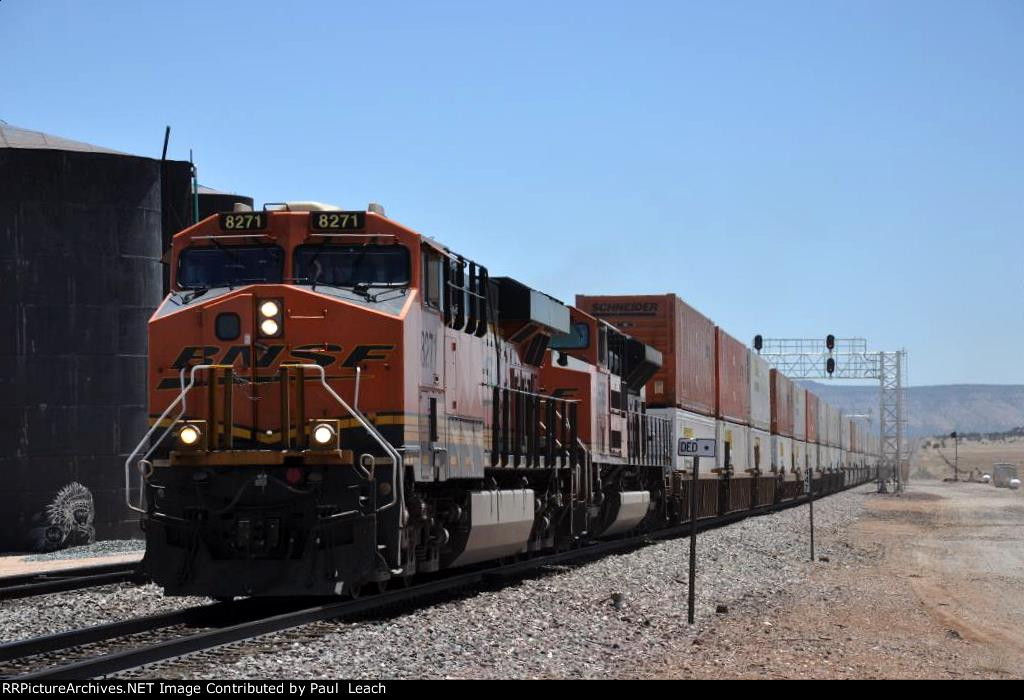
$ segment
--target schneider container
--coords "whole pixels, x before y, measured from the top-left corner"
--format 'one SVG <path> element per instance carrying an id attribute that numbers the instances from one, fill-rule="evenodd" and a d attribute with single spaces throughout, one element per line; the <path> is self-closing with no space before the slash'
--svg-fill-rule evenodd
<path id="1" fill-rule="evenodd" d="M 673 294 L 666 295 L 576 296 L 576 306 L 583 311 L 608 322 L 630 335 L 658 349 L 663 355 L 663 365 L 646 384 L 646 401 L 650 407 L 677 408 L 713 417 L 716 409 L 715 366 L 715 326 L 711 321 Z"/>

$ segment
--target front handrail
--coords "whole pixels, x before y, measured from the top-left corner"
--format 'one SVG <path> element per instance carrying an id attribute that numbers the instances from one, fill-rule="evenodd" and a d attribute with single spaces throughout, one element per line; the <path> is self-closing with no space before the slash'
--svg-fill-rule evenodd
<path id="1" fill-rule="evenodd" d="M 184 370 L 182 370 L 182 388 L 177 397 L 171 402 L 127 458 L 125 462 L 125 502 L 130 509 L 141 514 L 147 513 L 143 507 L 145 496 L 145 473 L 139 469 L 141 478 L 138 507 L 132 503 L 130 478 L 133 465 L 146 463 L 159 444 L 165 439 L 185 413 L 185 398 L 195 385 L 197 372 L 212 369 L 219 365 L 206 364 L 192 366 L 188 383 L 184 385 Z M 392 463 L 392 488 L 390 501 L 375 509 L 376 514 L 400 504 L 400 527 L 396 529 L 397 535 L 396 553 L 398 564 L 401 569 L 401 532 L 405 517 L 404 480 L 400 471 L 403 460 L 399 452 L 366 417 L 360 410 L 349 405 L 327 382 L 324 368 L 317 364 L 289 364 L 292 368 L 315 371 L 324 390 L 348 413 L 360 424 L 389 457 Z M 169 422 L 158 439 L 153 443 L 140 460 L 136 459 L 150 439 L 180 403 L 181 407 L 174 419 Z M 348 513 L 340 513 L 323 519 L 329 521 Z"/>
<path id="2" fill-rule="evenodd" d="M 385 439 L 373 423 L 369 421 L 363 413 L 350 405 L 338 394 L 327 383 L 324 367 L 318 364 L 289 364 L 288 367 L 315 370 L 319 375 L 320 383 L 328 394 L 338 402 L 371 436 L 392 460 L 392 481 L 394 485 L 391 501 L 375 510 L 379 513 L 388 509 L 400 502 L 404 503 L 404 485 L 399 473 L 399 467 L 402 461 L 401 455 L 393 445 Z"/>
<path id="3" fill-rule="evenodd" d="M 128 508 L 143 515 L 146 511 L 142 506 L 144 501 L 145 489 L 145 473 L 140 470 L 139 506 L 134 505 L 131 500 L 131 491 L 130 480 L 133 463 L 152 436 L 160 427 L 177 405 L 181 403 L 181 409 L 178 414 L 165 428 L 159 439 L 152 443 L 149 449 L 142 458 L 138 460 L 138 464 L 146 463 L 159 444 L 164 440 L 184 414 L 186 409 L 184 401 L 187 394 L 195 385 L 196 375 L 199 370 L 211 369 L 217 365 L 208 364 L 193 366 L 189 374 L 189 380 L 187 385 L 183 384 L 184 368 L 181 373 L 183 385 L 179 394 L 169 405 L 125 460 L 125 500 Z"/>
<path id="4" fill-rule="evenodd" d="M 165 426 L 160 438 L 153 442 L 150 448 L 138 463 L 146 462 L 158 446 L 167 436 L 185 413 L 185 398 L 195 385 L 197 372 L 212 369 L 219 365 L 206 364 L 192 366 L 187 384 L 183 384 L 180 392 L 164 411 L 125 460 L 125 483 L 126 503 L 130 509 L 140 513 L 146 513 L 141 506 L 145 487 L 140 487 L 139 507 L 133 504 L 130 497 L 131 489 L 130 483 L 131 469 L 136 459 L 152 436 L 153 436 L 179 403 L 182 408 L 171 422 Z M 402 459 L 396 448 L 390 444 L 362 412 L 351 406 L 328 385 L 323 367 L 317 364 L 288 365 L 288 366 L 318 372 L 320 383 L 330 396 L 361 425 L 387 454 L 392 461 L 392 479 L 394 486 L 391 501 L 377 508 L 376 512 L 387 510 L 404 500 L 403 485 L 399 476 L 399 466 Z M 184 378 L 184 370 L 182 370 L 182 381 Z"/>

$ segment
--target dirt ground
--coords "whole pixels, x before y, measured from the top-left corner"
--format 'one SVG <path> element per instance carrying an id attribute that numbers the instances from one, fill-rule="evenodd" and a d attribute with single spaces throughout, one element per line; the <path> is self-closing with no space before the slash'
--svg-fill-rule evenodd
<path id="1" fill-rule="evenodd" d="M 778 603 L 731 611 L 706 632 L 687 659 L 660 676 L 674 678 L 1023 678 L 1024 670 L 1024 494 L 977 483 L 929 482 L 914 482 L 903 496 L 875 495 L 868 486 L 857 489 L 864 499 L 864 511 L 852 527 L 840 532 L 818 533 L 818 552 L 827 554 L 829 561 L 815 563 L 805 586 L 780 596 Z"/>
<path id="2" fill-rule="evenodd" d="M 0 584 L 5 577 L 18 576 L 29 574 L 55 572 L 64 572 L 77 568 L 136 562 L 141 560 L 141 553 L 128 553 L 82 559 L 26 560 L 23 555 L 0 556 Z"/>
<path id="3" fill-rule="evenodd" d="M 941 438 L 930 438 L 920 441 L 911 458 L 911 477 L 941 479 L 954 477 L 954 470 L 952 464 L 957 461 L 962 479 L 969 478 L 972 472 L 976 480 L 984 473 L 992 474 L 992 466 L 996 463 L 1010 463 L 1018 465 L 1024 474 L 1024 438 L 1015 437 L 1003 440 L 977 440 L 961 441 L 957 450 L 954 450 L 953 439 L 945 438 L 945 447 L 941 447 Z M 931 445 L 925 449 L 924 443 Z"/>

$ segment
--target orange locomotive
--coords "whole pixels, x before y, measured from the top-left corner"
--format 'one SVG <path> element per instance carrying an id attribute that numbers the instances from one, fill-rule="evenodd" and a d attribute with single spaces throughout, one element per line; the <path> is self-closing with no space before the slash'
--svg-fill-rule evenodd
<path id="1" fill-rule="evenodd" d="M 150 320 L 150 431 L 125 463 L 129 505 L 141 513 L 147 541 L 144 569 L 168 594 L 213 596 L 357 594 L 361 588 L 436 570 L 556 548 L 659 524 L 679 514 L 663 493 L 672 450 L 665 421 L 645 415 L 641 388 L 662 363 L 660 353 L 580 311 L 509 278 L 491 278 L 483 267 L 385 217 L 374 204 L 368 211 L 339 211 L 314 203 L 297 203 L 257 212 L 235 212 L 211 217 L 175 235 L 171 257 L 171 292 Z M 136 472 L 143 474 L 138 492 L 132 484 Z"/>

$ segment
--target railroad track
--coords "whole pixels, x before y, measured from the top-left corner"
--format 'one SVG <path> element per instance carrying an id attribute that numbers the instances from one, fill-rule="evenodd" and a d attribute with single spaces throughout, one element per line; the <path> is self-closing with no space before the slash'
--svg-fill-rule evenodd
<path id="1" fill-rule="evenodd" d="M 434 580 L 354 599 L 321 601 L 283 602 L 264 599 L 248 599 L 230 603 L 214 603 L 151 616 L 79 629 L 0 645 L 0 677 L 24 680 L 59 680 L 92 678 L 116 673 L 315 622 L 356 617 L 439 595 L 454 594 L 463 589 L 507 582 L 548 566 L 581 562 L 634 549 L 659 540 L 673 539 L 691 533 L 689 523 L 651 533 L 588 545 L 580 548 L 477 570 L 440 574 Z M 807 504 L 807 495 L 775 505 L 697 520 L 698 533 L 745 519 Z M 861 485 L 854 484 L 834 493 Z"/>
<path id="2" fill-rule="evenodd" d="M 59 570 L 5 578 L 0 581 L 0 601 L 9 600 L 125 582 L 142 583 L 145 577 L 138 571 L 136 564 L 108 564 L 64 570 Z"/>

